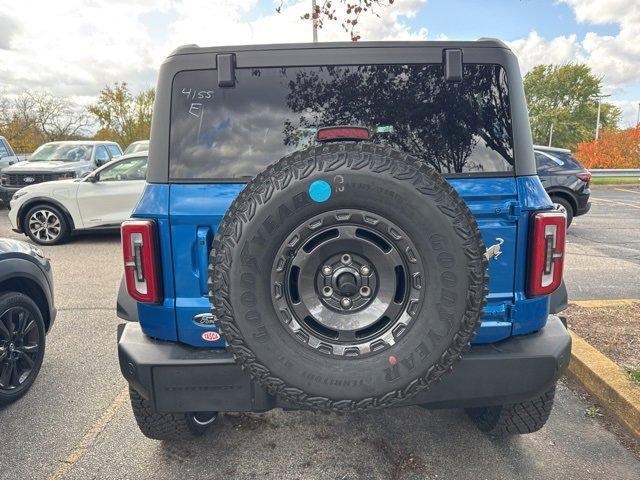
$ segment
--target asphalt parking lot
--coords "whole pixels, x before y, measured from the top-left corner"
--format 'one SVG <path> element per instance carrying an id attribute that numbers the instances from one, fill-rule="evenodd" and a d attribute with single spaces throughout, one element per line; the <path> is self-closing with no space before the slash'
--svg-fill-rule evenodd
<path id="1" fill-rule="evenodd" d="M 640 187 L 620 187 L 605 189 L 592 189 L 592 208 L 588 214 L 575 218 L 568 235 L 567 260 L 565 264 L 565 281 L 569 294 L 569 298 L 574 300 L 640 298 Z"/>
<path id="2" fill-rule="evenodd" d="M 479 432 L 460 411 L 429 411 L 416 407 L 363 414 L 339 416 L 277 410 L 261 415 L 225 415 L 205 437 L 193 442 L 170 444 L 151 441 L 142 436 L 134 421 L 117 363 L 115 297 L 121 271 L 119 240 L 117 234 L 76 238 L 69 244 L 44 249 L 54 264 L 59 317 L 49 337 L 44 365 L 36 384 L 25 398 L 0 412 L 0 478 L 141 479 L 151 478 L 272 479 L 410 479 L 414 478 L 547 479 L 637 478 L 640 463 L 601 423 L 584 415 L 587 405 L 567 387 L 560 386 L 554 411 L 548 425 L 536 434 L 503 440 L 490 439 Z M 576 220 L 570 231 L 566 278 L 571 298 L 638 298 L 640 294 L 640 189 L 609 190 L 595 190 L 593 212 Z M 4 211 L 0 211 L 0 236 L 25 239 L 11 232 Z"/>

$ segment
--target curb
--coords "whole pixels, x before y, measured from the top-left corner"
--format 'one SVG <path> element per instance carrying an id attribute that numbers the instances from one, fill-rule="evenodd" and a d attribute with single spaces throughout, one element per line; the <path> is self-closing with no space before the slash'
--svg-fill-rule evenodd
<path id="1" fill-rule="evenodd" d="M 633 386 L 623 369 L 579 336 L 573 332 L 569 331 L 572 338 L 572 344 L 571 359 L 567 371 L 582 384 L 589 393 L 621 423 L 630 430 L 636 438 L 640 440 L 640 389 Z"/>

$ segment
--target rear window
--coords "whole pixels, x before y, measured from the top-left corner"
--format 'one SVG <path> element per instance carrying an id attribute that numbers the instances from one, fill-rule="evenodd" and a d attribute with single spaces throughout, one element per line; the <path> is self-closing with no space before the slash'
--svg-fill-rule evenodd
<path id="1" fill-rule="evenodd" d="M 177 74 L 173 81 L 170 141 L 170 179 L 180 181 L 243 181 L 249 179 L 286 154 L 313 145 L 317 128 L 338 125 L 368 126 L 374 142 L 390 145 L 420 158 L 445 174 L 512 174 L 514 161 L 509 97 L 505 71 L 500 66 L 484 64 L 465 64 L 462 83 L 445 82 L 442 64 L 420 64 L 236 69 L 236 85 L 230 88 L 217 87 L 217 70 L 184 71 Z"/>

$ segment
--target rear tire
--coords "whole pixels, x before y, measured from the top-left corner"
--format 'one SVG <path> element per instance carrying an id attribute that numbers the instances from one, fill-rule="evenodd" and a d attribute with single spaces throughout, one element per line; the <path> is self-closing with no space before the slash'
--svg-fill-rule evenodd
<path id="1" fill-rule="evenodd" d="M 208 429 L 217 419 L 217 412 L 177 413 L 160 413 L 153 409 L 150 403 L 141 396 L 137 391 L 130 387 L 129 391 L 131 404 L 136 421 L 141 431 L 146 437 L 157 440 L 166 440 L 171 441 L 192 439 L 203 435 Z"/>
<path id="2" fill-rule="evenodd" d="M 23 230 L 31 240 L 40 245 L 54 245 L 64 243 L 68 238 L 70 234 L 70 227 L 68 219 L 65 214 L 56 207 L 48 204 L 39 204 L 30 208 L 24 217 L 23 222 Z"/>
<path id="3" fill-rule="evenodd" d="M 549 418 L 553 405 L 556 387 L 554 383 L 552 388 L 540 396 L 524 402 L 491 407 L 470 408 L 465 410 L 480 430 L 493 436 L 503 436 L 532 433 L 541 429 Z"/>
<path id="4" fill-rule="evenodd" d="M 572 222 L 573 218 L 575 214 L 574 210 L 570 202 L 562 197 L 552 196 L 551 199 L 554 205 L 554 208 L 558 211 L 565 213 L 566 217 L 566 227 L 568 228 Z"/>
<path id="5" fill-rule="evenodd" d="M 7 292 L 0 295 L 0 406 L 7 405 L 14 402 L 26 394 L 35 381 L 42 365 L 45 351 L 45 324 L 39 308 L 32 299 L 19 292 Z"/>

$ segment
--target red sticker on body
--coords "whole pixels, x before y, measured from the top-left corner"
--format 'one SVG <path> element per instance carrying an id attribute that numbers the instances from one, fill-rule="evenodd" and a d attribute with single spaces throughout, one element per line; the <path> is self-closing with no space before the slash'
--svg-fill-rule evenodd
<path id="1" fill-rule="evenodd" d="M 207 331 L 202 334 L 202 339 L 206 341 L 212 342 L 217 341 L 220 339 L 220 334 L 217 332 L 211 331 Z"/>

